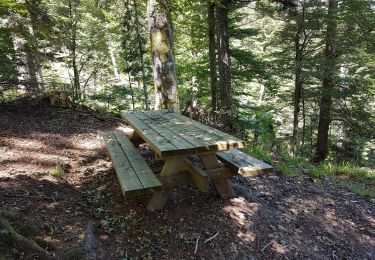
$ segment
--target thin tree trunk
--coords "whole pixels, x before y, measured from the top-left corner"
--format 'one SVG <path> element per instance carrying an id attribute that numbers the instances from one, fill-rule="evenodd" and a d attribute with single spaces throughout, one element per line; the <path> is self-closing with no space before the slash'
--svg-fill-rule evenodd
<path id="1" fill-rule="evenodd" d="M 297 144 L 298 126 L 299 121 L 300 105 L 301 96 L 302 88 L 302 50 L 300 44 L 300 39 L 302 32 L 301 28 L 299 27 L 296 34 L 295 39 L 295 49 L 296 53 L 295 62 L 295 80 L 294 101 L 293 126 L 293 144 L 294 148 L 292 149 L 296 149 Z"/>
<path id="2" fill-rule="evenodd" d="M 215 6 L 213 3 L 209 3 L 208 6 L 208 28 L 209 48 L 209 52 L 210 74 L 211 96 L 211 104 L 212 110 L 215 114 L 216 113 L 218 100 L 217 99 L 217 71 L 216 56 L 216 52 L 215 31 L 216 31 L 215 24 Z"/>
<path id="3" fill-rule="evenodd" d="M 116 82 L 120 82 L 120 78 L 117 61 L 116 60 L 116 56 L 115 56 L 112 44 L 109 41 L 108 45 L 108 49 L 110 56 L 113 69 L 114 73 L 114 78 Z"/>
<path id="4" fill-rule="evenodd" d="M 33 54 L 33 50 L 29 44 L 27 43 L 26 42 L 25 46 L 27 65 L 29 77 L 28 76 L 29 81 L 25 83 L 27 84 L 32 88 L 28 88 L 33 92 L 35 93 L 39 92 L 38 87 L 38 83 L 36 70 L 36 66 L 34 62 Z"/>
<path id="5" fill-rule="evenodd" d="M 298 132 L 299 118 L 301 97 L 303 85 L 302 71 L 303 67 L 303 53 L 305 45 L 305 40 L 301 45 L 301 39 L 304 34 L 305 26 L 304 27 L 305 19 L 305 0 L 302 3 L 302 16 L 303 17 L 299 18 L 298 13 L 298 8 L 297 10 L 296 17 L 297 29 L 295 37 L 295 81 L 294 102 L 293 125 L 293 149 L 295 153 L 297 151 L 298 143 Z"/>
<path id="6" fill-rule="evenodd" d="M 151 43 L 151 50 L 153 62 L 153 68 L 155 88 L 155 109 L 168 109 L 176 112 L 180 112 L 178 93 L 178 86 L 176 72 L 176 68 L 173 51 L 173 34 L 171 24 L 168 18 L 169 9 L 167 9 L 170 5 L 168 0 L 148 0 L 148 20 Z"/>
<path id="7" fill-rule="evenodd" d="M 150 110 L 149 105 L 148 95 L 147 82 L 145 69 L 144 50 L 143 44 L 142 42 L 140 29 L 139 16 L 138 11 L 137 0 L 133 0 L 134 7 L 135 13 L 135 18 L 137 34 L 137 38 L 141 63 L 142 71 L 143 90 L 145 106 L 146 110 Z"/>
<path id="8" fill-rule="evenodd" d="M 301 147 L 302 145 L 302 151 L 303 151 L 305 146 L 306 130 L 306 114 L 305 99 L 304 92 L 302 89 L 302 114 L 303 120 L 302 137 L 302 142 Z"/>
<path id="9" fill-rule="evenodd" d="M 231 120 L 233 111 L 232 97 L 231 80 L 230 61 L 229 38 L 229 29 L 228 10 L 231 0 L 222 0 L 221 2 L 222 6 L 217 6 L 218 31 L 219 45 L 218 51 L 219 55 L 218 60 L 219 65 L 220 83 L 220 98 L 221 102 L 220 107 L 222 111 L 223 115 L 222 121 L 227 125 Z"/>
<path id="10" fill-rule="evenodd" d="M 72 0 L 69 0 L 69 9 L 70 19 L 72 19 L 71 24 L 71 33 L 70 46 L 72 58 L 73 76 L 73 80 L 75 96 L 75 99 L 80 99 L 80 79 L 78 66 L 77 57 L 77 26 L 76 7 L 75 9 L 73 2 L 72 4 Z"/>
<path id="11" fill-rule="evenodd" d="M 317 142 L 316 147 L 316 151 L 313 160 L 315 163 L 323 161 L 327 157 L 328 151 L 328 146 L 329 130 L 331 119 L 332 95 L 334 88 L 334 84 L 333 79 L 335 74 L 335 70 L 336 54 L 335 45 L 337 30 L 337 23 L 336 16 L 337 12 L 338 4 L 337 0 L 329 0 L 328 5 L 328 15 L 326 37 L 325 59 L 324 78 L 323 77 L 322 95 L 320 104 L 320 108 L 319 121 Z"/>
<path id="12" fill-rule="evenodd" d="M 128 77 L 130 90 L 131 91 L 132 107 L 132 111 L 135 111 L 135 105 L 134 92 L 131 80 L 131 76 L 129 71 L 128 73 Z"/>

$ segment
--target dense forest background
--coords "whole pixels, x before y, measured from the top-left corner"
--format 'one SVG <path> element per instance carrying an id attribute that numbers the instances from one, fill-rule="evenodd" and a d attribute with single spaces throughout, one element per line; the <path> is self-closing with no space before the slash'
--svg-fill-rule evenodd
<path id="1" fill-rule="evenodd" d="M 237 135 L 248 141 L 247 151 L 260 159 L 277 163 L 280 171 L 290 175 L 303 171 L 309 171 L 317 176 L 332 171 L 351 171 L 367 177 L 365 171 L 375 167 L 375 2 L 370 0 L 233 1 L 160 1 L 173 30 L 172 47 L 175 61 L 178 87 L 179 107 L 184 114 Z M 22 1 L 2 0 L 0 7 L 0 102 L 12 102 L 22 97 L 47 98 L 54 105 L 72 106 L 83 105 L 105 113 L 116 113 L 121 110 L 143 110 L 155 107 L 155 95 L 149 27 L 150 20 L 146 1 L 134 0 L 48 0 Z M 317 167 L 307 162 L 323 163 Z M 362 167 L 355 172 L 354 165 Z"/>

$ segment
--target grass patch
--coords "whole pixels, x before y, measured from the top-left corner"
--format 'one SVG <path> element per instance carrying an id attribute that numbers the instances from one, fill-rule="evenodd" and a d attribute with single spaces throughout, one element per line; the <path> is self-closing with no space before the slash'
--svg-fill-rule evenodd
<path id="1" fill-rule="evenodd" d="M 299 171 L 298 168 L 291 164 L 282 162 L 276 165 L 276 170 L 282 173 L 283 175 L 287 176 L 294 177 L 299 175 Z"/>
<path id="2" fill-rule="evenodd" d="M 353 183 L 343 183 L 342 186 L 358 196 L 368 201 L 371 201 L 374 197 L 375 199 L 375 190 L 364 186 L 363 184 Z"/>
<path id="3" fill-rule="evenodd" d="M 61 162 L 57 162 L 57 163 L 54 169 L 52 170 L 51 175 L 56 178 L 62 178 L 64 172 L 64 168 L 62 163 Z"/>

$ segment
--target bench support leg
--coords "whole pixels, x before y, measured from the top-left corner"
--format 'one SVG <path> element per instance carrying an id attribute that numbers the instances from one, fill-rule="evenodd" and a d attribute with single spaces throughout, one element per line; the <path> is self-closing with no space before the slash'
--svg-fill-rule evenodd
<path id="1" fill-rule="evenodd" d="M 214 179 L 213 182 L 221 198 L 226 199 L 230 199 L 236 197 L 236 195 L 234 191 L 228 178 L 223 178 L 225 179 Z M 206 169 L 209 170 L 213 169 L 222 168 L 221 164 L 220 163 L 217 158 L 215 153 L 211 153 L 213 154 L 205 154 L 199 155 L 200 158 Z"/>
<path id="2" fill-rule="evenodd" d="M 167 201 L 169 192 L 169 188 L 164 188 L 164 186 L 162 191 L 155 192 L 152 197 L 147 206 L 147 210 L 151 211 L 158 210 L 162 209 Z M 178 158 L 174 158 L 166 160 L 160 175 L 163 176 L 170 176 L 179 174 L 181 166 L 185 163 L 184 162 L 185 157 L 176 157 Z"/>

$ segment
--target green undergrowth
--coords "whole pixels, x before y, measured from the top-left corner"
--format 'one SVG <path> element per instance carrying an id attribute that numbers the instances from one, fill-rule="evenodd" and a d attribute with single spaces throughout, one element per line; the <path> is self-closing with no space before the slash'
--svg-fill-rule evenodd
<path id="1" fill-rule="evenodd" d="M 290 155 L 282 152 L 275 154 L 269 149 L 262 146 L 251 146 L 249 145 L 245 147 L 244 151 L 254 157 L 273 165 L 276 171 L 288 177 L 300 177 L 308 175 L 316 179 L 330 178 L 339 180 L 342 186 L 357 195 L 367 200 L 375 199 L 375 171 L 373 170 L 362 168 L 351 162 L 346 162 L 336 163 L 328 161 L 317 165 L 310 163 L 308 159 L 303 157 Z"/>

